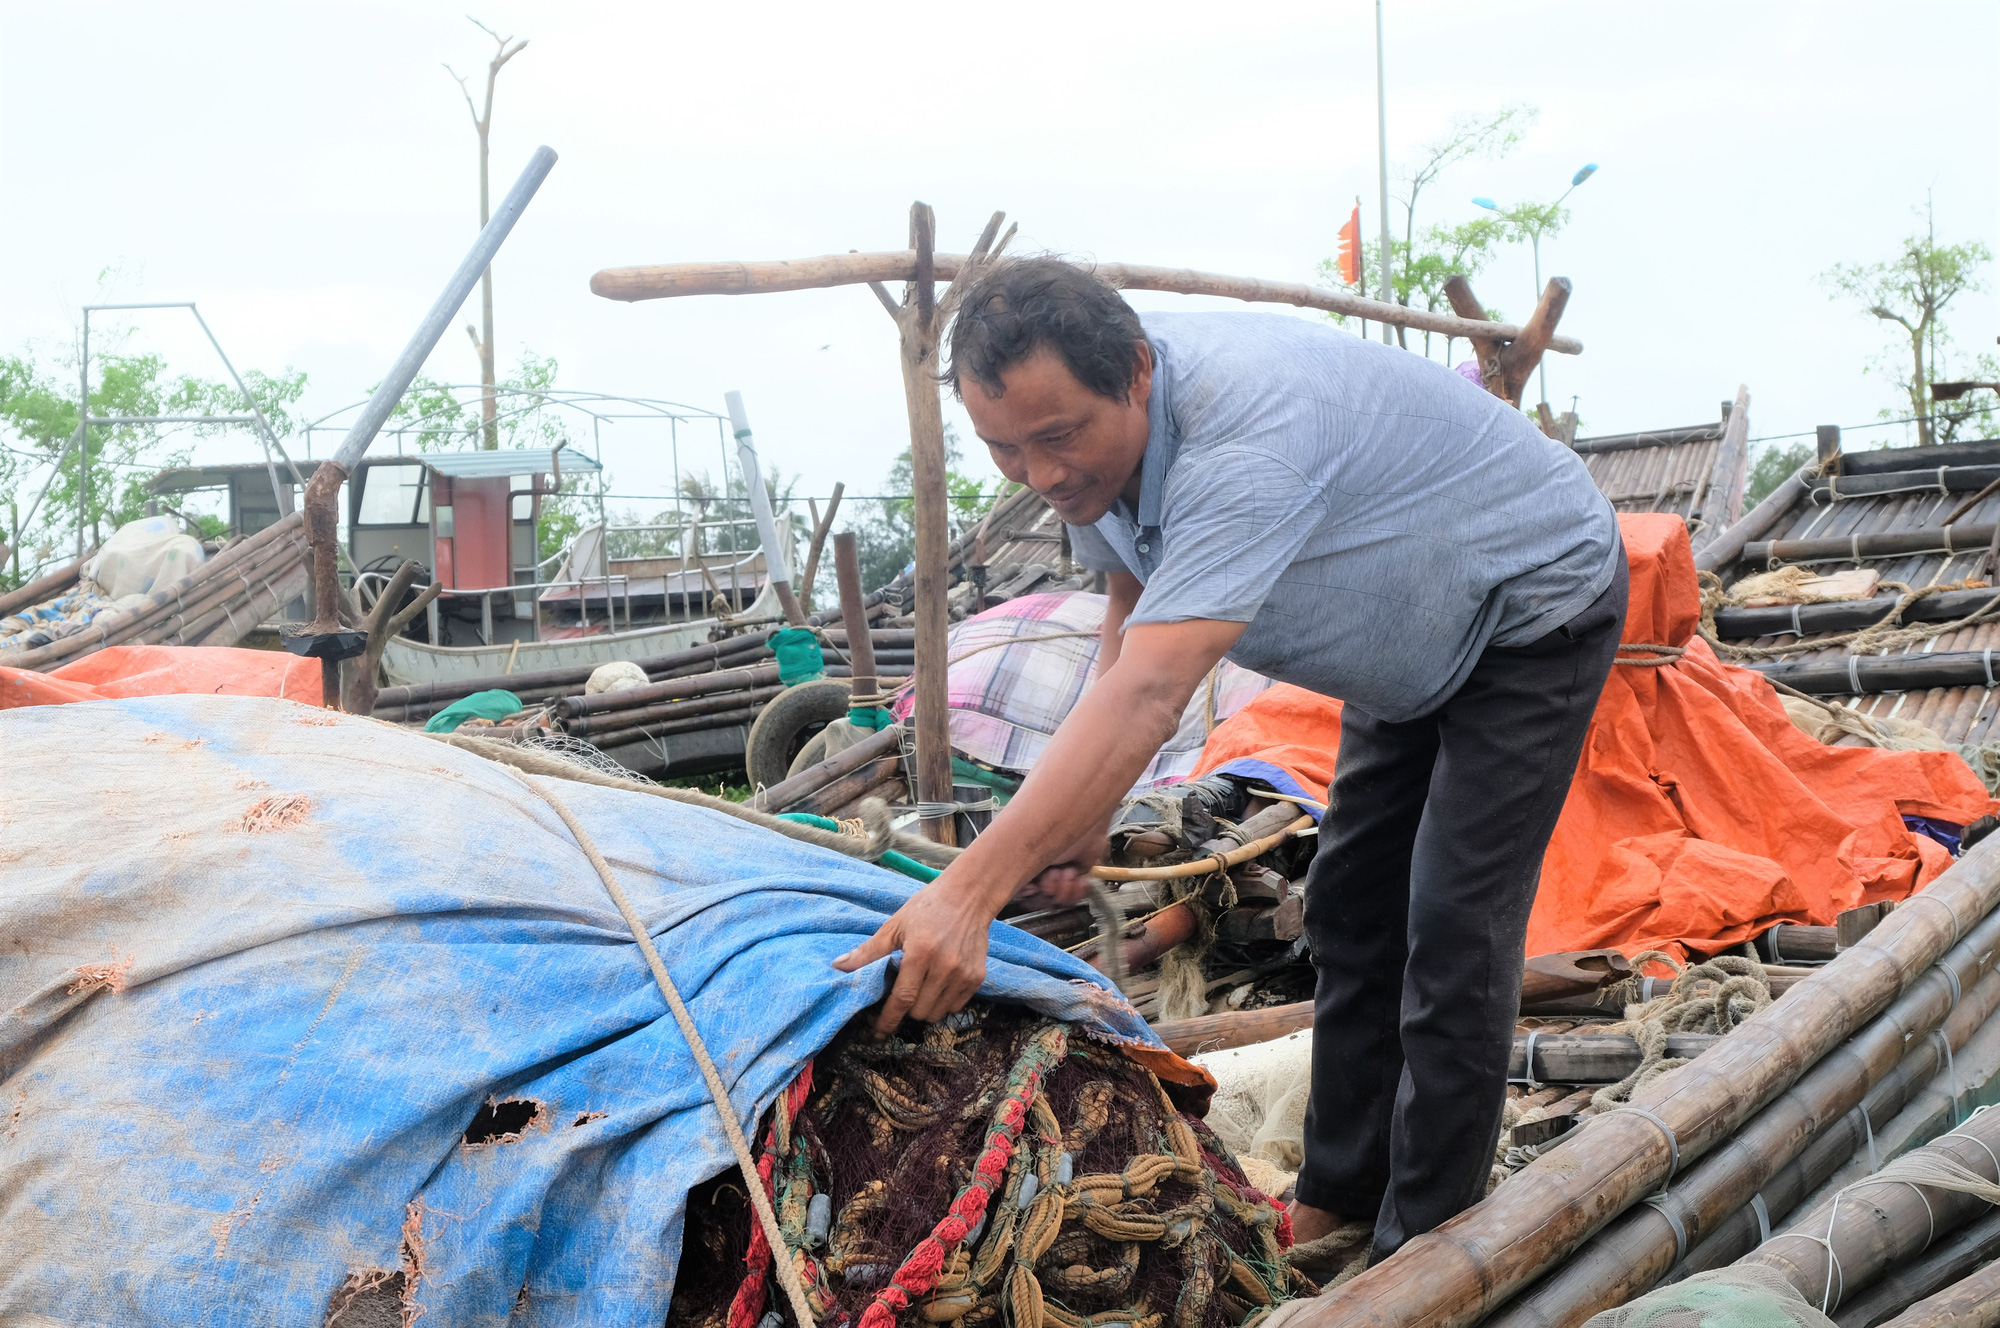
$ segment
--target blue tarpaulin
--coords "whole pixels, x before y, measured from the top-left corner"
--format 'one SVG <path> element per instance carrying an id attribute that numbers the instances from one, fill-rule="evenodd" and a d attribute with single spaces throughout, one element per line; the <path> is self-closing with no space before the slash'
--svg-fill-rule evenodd
<path id="1" fill-rule="evenodd" d="M 734 1165 L 703 1082 L 632 938 L 580 848 L 550 807 L 507 768 L 392 726 L 271 699 L 171 695 L 0 712 L 0 745 L 14 760 L 0 821 L 0 1318 L 64 1324 L 322 1324 L 333 1292 L 356 1273 L 420 1269 L 409 1299 L 434 1324 L 661 1324 L 669 1302 L 688 1188 Z M 799 1067 L 882 992 L 884 965 L 842 976 L 829 963 L 873 931 L 915 886 L 887 870 L 790 840 L 711 810 L 561 779 L 550 782 L 618 872 L 693 1013 L 747 1130 Z M 985 996 L 1021 1002 L 1101 1036 L 1159 1045 L 1094 971 L 1031 936 L 996 925 Z M 463 1135 L 484 1103 L 532 1101 L 535 1119 L 519 1137 L 468 1147 Z"/>

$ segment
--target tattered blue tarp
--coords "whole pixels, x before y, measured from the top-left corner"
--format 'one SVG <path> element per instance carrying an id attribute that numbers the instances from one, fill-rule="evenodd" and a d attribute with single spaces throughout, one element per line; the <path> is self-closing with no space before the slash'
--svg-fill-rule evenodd
<path id="1" fill-rule="evenodd" d="M 406 1218 L 418 1213 L 423 1274 L 413 1298 L 431 1324 L 661 1324 L 667 1310 L 688 1187 L 734 1165 L 700 1076 L 634 942 L 583 854 L 552 809 L 505 767 L 376 722 L 267 699 L 177 696 L 0 711 L 0 744 L 12 766 L 0 811 L 0 1317 L 64 1324 L 318 1324 L 350 1272 L 403 1267 Z M 781 1086 L 882 988 L 882 964 L 848 977 L 829 967 L 906 898 L 913 884 L 879 868 L 788 840 L 712 811 L 571 781 L 550 782 L 616 869 L 693 1012 L 748 1131 Z M 1102 1035 L 1156 1041 L 1092 970 L 1023 932 L 996 926 L 986 996 L 1020 1001 Z M 482 1104 L 499 1097 L 538 1102 L 538 1126 L 517 1140 L 468 1149 L 461 1137 Z"/>

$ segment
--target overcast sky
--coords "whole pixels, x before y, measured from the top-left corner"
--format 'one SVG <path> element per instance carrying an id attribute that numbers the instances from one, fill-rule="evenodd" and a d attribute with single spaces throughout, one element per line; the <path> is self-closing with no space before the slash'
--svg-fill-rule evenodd
<path id="1" fill-rule="evenodd" d="M 1309 282 L 1358 193 L 1372 233 L 1377 200 L 1373 5 L 1357 1 L 1142 5 L 1031 1 L 1008 6 L 479 4 L 472 13 L 531 45 L 502 73 L 493 141 L 496 199 L 540 142 L 562 158 L 495 266 L 502 364 L 528 349 L 561 362 L 561 384 L 720 408 L 725 390 L 743 390 L 764 452 L 820 495 L 837 479 L 870 494 L 907 438 L 893 328 L 865 289 L 617 304 L 590 295 L 589 275 L 607 265 L 779 257 L 901 247 L 912 198 L 935 205 L 942 248 L 961 250 L 996 207 L 1020 222 L 1020 249 Z M 1586 343 L 1583 356 L 1549 356 L 1548 395 L 1598 433 L 1703 422 L 1745 382 L 1759 436 L 1871 421 L 1895 397 L 1865 366 L 1886 344 L 1881 324 L 1830 298 L 1815 278 L 1833 263 L 1890 257 L 1930 193 L 1940 239 L 1995 242 L 2000 146 L 1992 98 L 2000 6 L 1984 3 L 1470 3 L 1387 3 L 1388 127 L 1391 163 L 1406 162 L 1456 115 L 1531 102 L 1541 118 L 1517 153 L 1452 171 L 1420 202 L 1419 224 L 1478 216 L 1469 197 L 1551 199 L 1587 160 L 1601 169 L 1573 198 L 1570 229 L 1543 244 L 1543 271 L 1576 283 L 1563 328 Z M 313 415 L 363 397 L 403 344 L 476 231 L 476 139 L 444 62 L 479 78 L 493 46 L 456 4 L 182 3 L 4 3 L 0 84 L 0 351 L 70 338 L 78 306 L 96 297 L 197 300 L 240 366 L 308 371 Z M 664 434 L 633 425 L 605 445 L 619 492 L 654 493 L 668 483 Z M 127 350 L 159 349 L 186 371 L 216 374 L 188 322 L 157 313 L 137 322 Z M 1518 319 L 1532 304 L 1533 280 L 1526 250 L 1508 254 L 1476 283 L 1482 299 Z M 2000 320 L 1990 291 L 1953 311 L 1961 350 L 1992 349 Z M 454 330 L 430 360 L 434 377 L 477 380 L 471 343 Z M 1209 301 L 1138 293 L 1139 308 L 1198 308 Z M 214 460 L 254 457 L 245 439 L 202 446 Z"/>

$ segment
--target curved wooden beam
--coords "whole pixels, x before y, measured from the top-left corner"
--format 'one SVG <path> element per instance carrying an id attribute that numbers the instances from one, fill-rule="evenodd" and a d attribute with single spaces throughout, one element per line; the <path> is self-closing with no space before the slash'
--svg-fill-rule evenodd
<path id="1" fill-rule="evenodd" d="M 835 254 L 803 259 L 760 262 L 692 263 L 605 269 L 593 275 L 589 288 L 600 297 L 625 301 L 712 294 L 755 294 L 916 279 L 918 255 L 912 250 Z M 1110 263 L 1097 265 L 1095 272 L 1115 287 L 1211 296 L 1312 308 L 1419 330 L 1489 342 L 1511 342 L 1532 330 L 1511 324 L 1487 322 L 1380 302 L 1314 286 L 1143 265 Z M 956 276 L 967 257 L 940 253 L 934 255 L 933 278 L 947 280 Z M 1583 343 L 1568 336 L 1549 336 L 1545 349 L 1567 354 L 1581 354 Z"/>

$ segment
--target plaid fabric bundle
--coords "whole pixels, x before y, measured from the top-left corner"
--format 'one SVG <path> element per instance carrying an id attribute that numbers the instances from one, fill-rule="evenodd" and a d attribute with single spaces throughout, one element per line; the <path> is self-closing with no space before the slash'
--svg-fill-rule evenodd
<path id="1" fill-rule="evenodd" d="M 970 758 L 1003 769 L 1024 773 L 1032 768 L 1059 724 L 1080 698 L 1091 677 L 1106 604 L 1105 596 L 1079 592 L 1059 592 L 1018 597 L 954 626 L 950 640 L 950 731 L 954 748 Z M 1197 689 L 1176 732 L 1144 772 L 1135 789 L 1185 778 L 1198 761 L 1209 730 L 1270 685 L 1269 679 L 1224 660 Z M 908 719 L 914 699 L 907 690 L 894 705 L 898 719 Z"/>

